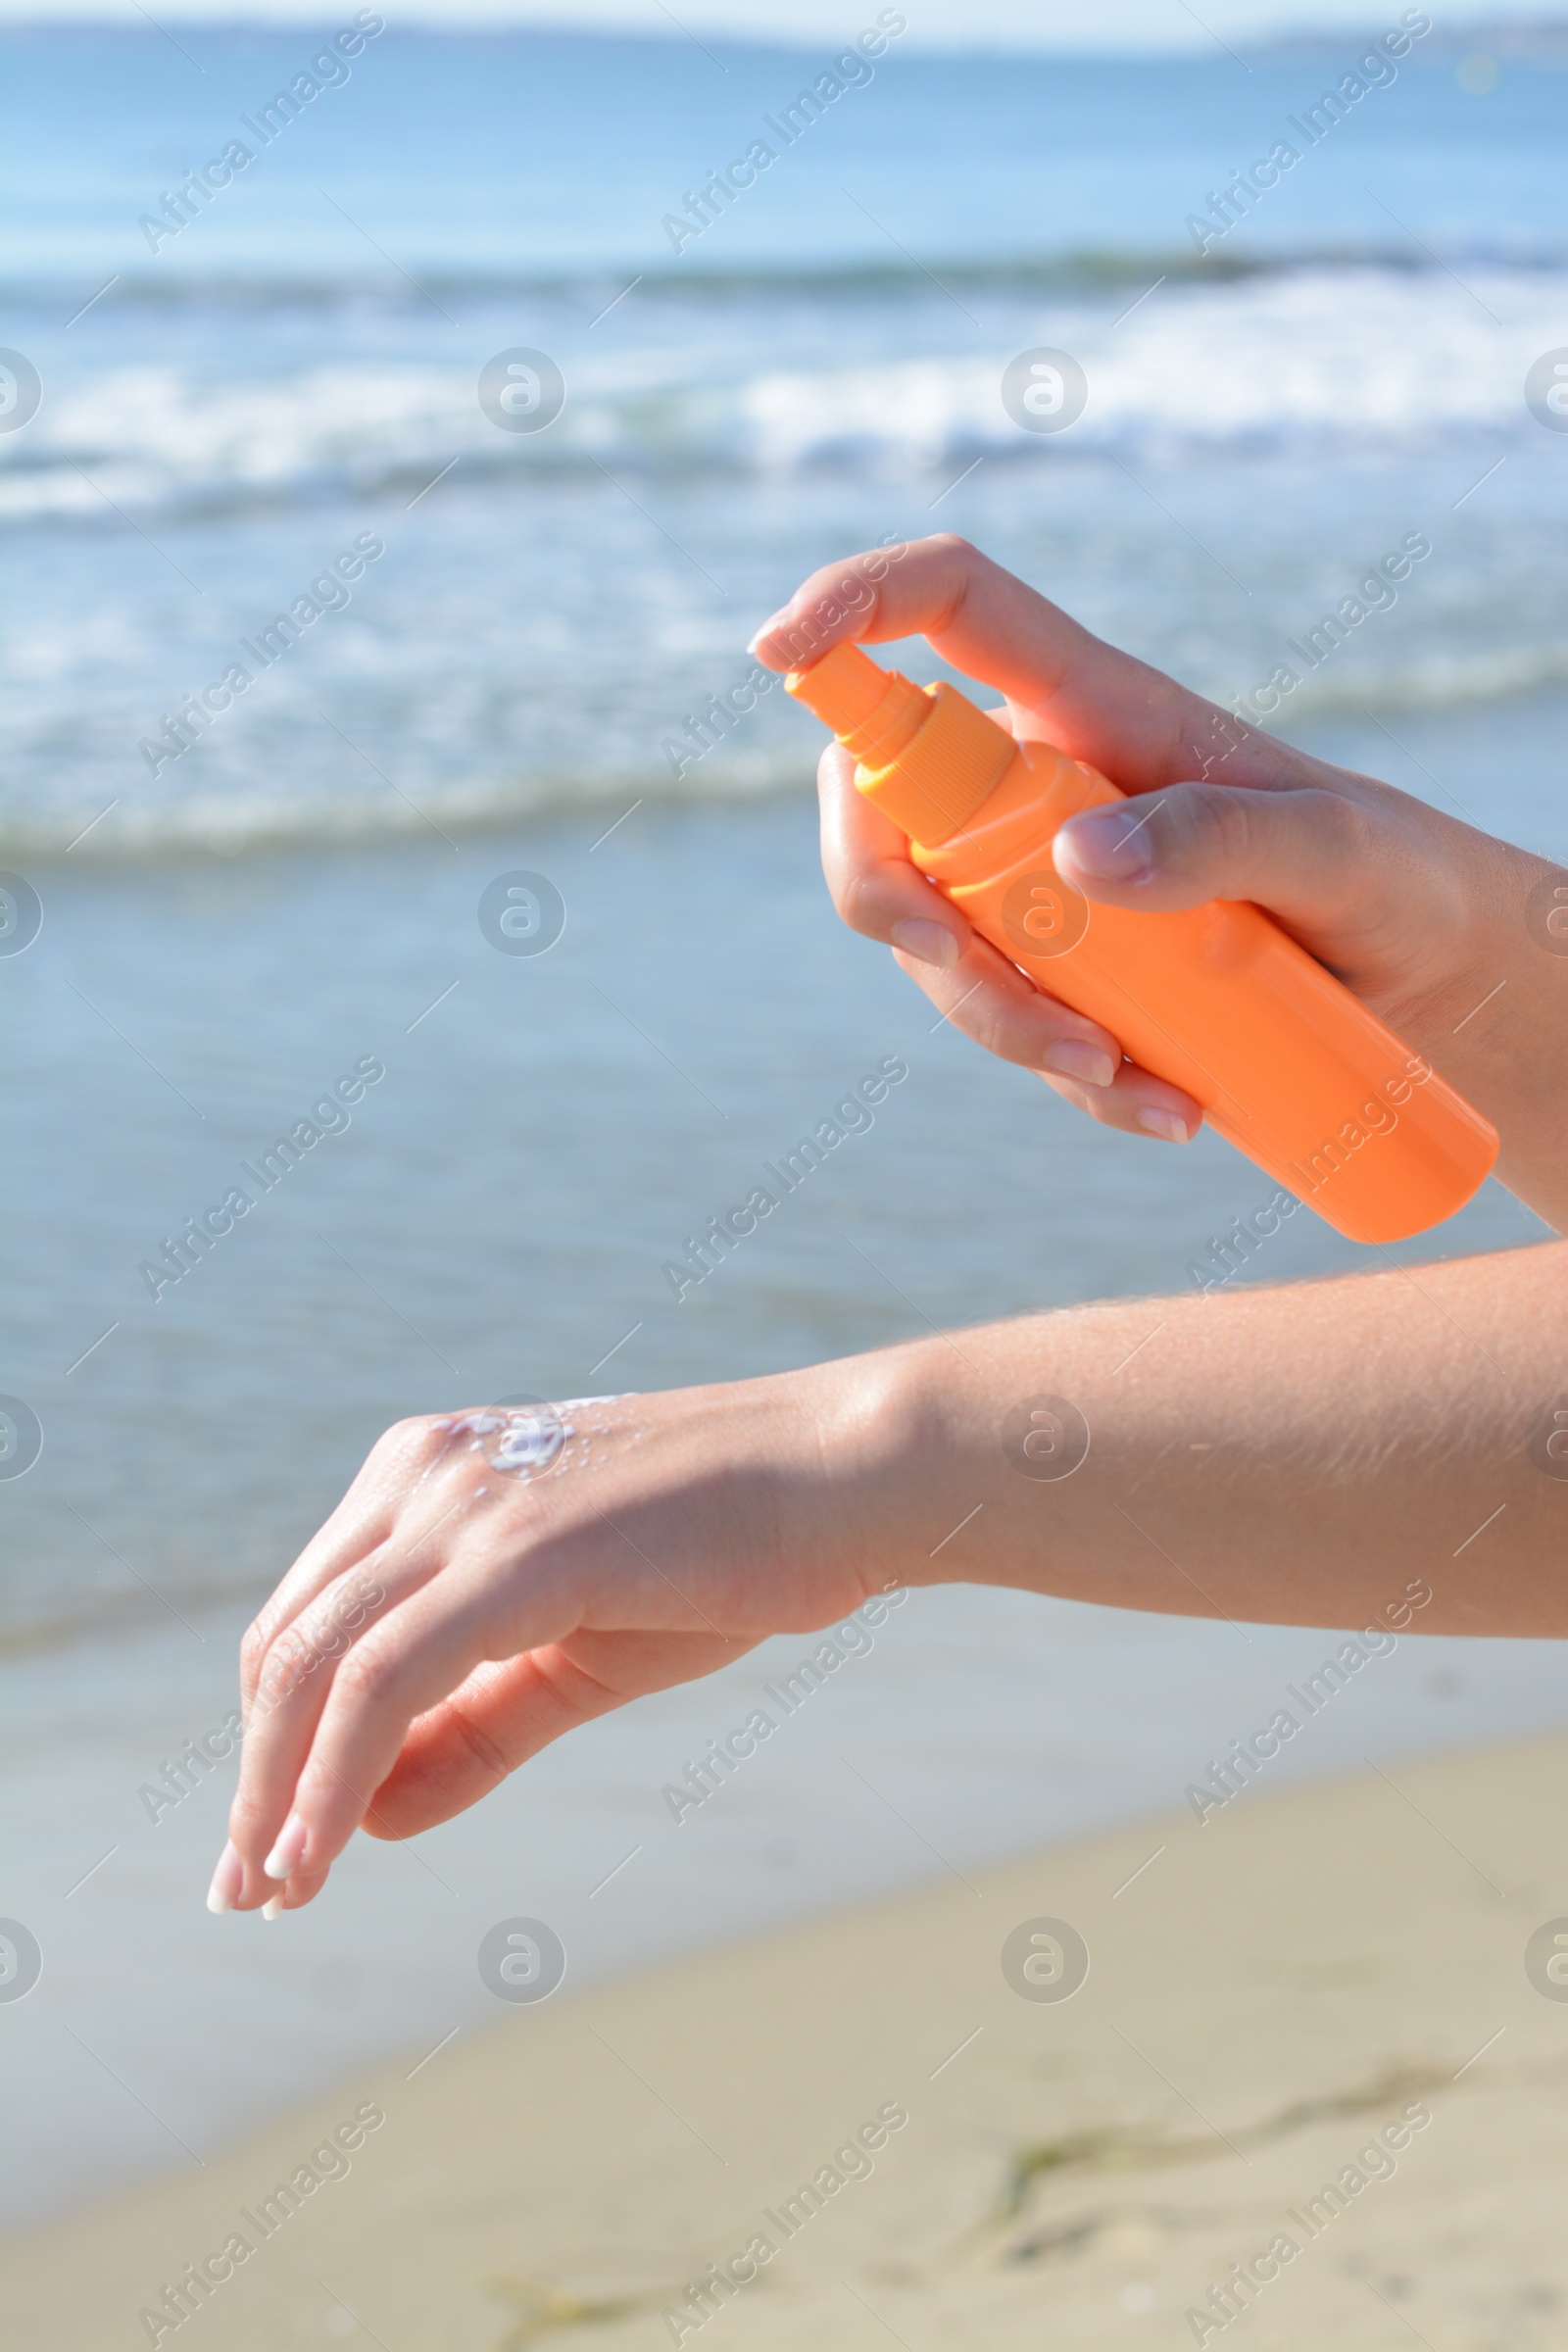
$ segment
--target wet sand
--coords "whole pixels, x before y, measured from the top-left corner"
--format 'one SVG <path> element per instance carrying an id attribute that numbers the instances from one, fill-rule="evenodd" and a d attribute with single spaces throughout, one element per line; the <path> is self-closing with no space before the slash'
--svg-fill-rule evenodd
<path id="1" fill-rule="evenodd" d="M 1568 2139 L 1568 2005 L 1535 1989 L 1524 1965 L 1530 1936 L 1568 1906 L 1560 1829 L 1568 1788 L 1568 1739 L 1440 1758 L 1141 1827 L 687 1960 L 627 1981 L 499 2013 L 497 2026 L 373 2068 L 212 2161 L 73 2217 L 8 2256 L 9 2340 L 44 2352 L 107 2352 L 153 2339 L 231 2352 L 362 2342 L 393 2352 L 517 2352 L 527 2346 L 910 2347 L 1138 2347 L 1244 2340 L 1257 2352 L 1325 2344 L 1371 2352 L 1426 2339 L 1449 2352 L 1560 2343 L 1568 2278 L 1558 2209 Z M 1002 1948 L 1016 1928 L 1064 1921 L 1088 1946 L 1088 1979 L 1066 1999 L 1022 1997 L 1004 1975 Z M 178 2325 L 165 2290 L 238 2234 L 251 2250 Z M 1036 1991 L 1054 1991 L 1073 1947 L 1059 1936 L 1035 1964 Z"/>

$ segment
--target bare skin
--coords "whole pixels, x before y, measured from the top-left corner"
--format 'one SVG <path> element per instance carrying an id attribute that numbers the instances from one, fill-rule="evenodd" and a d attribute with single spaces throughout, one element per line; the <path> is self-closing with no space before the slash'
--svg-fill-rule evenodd
<path id="1" fill-rule="evenodd" d="M 250 1631 L 241 1663 L 247 1719 L 242 1777 L 212 1898 L 219 1909 L 310 1901 L 356 1828 L 403 1838 L 462 1811 L 561 1734 L 639 1695 L 716 1670 L 772 1633 L 829 1624 L 891 1585 L 983 1582 L 1168 1613 L 1322 1625 L 1367 1624 L 1419 1582 L 1426 1632 L 1568 1635 L 1568 1243 L 1308 1286 L 1088 1307 L 987 1327 L 764 1380 L 616 1400 L 592 1410 L 607 1432 L 586 1461 L 571 1445 L 532 1476 L 498 1471 L 449 1420 L 414 1419 L 391 1429 Z M 1082 818 L 1055 851 L 1089 896 L 1152 906 L 1248 896 L 1266 906 L 1495 1121 L 1505 1181 L 1553 1224 L 1568 1227 L 1568 959 L 1536 946 L 1521 909 L 1547 867 L 1377 783 L 1301 758 L 1098 641 L 959 541 L 913 546 L 876 586 L 835 598 L 844 565 L 816 575 L 757 641 L 764 661 L 799 659 L 801 630 L 874 642 L 923 631 L 954 663 L 1000 686 L 1014 717 L 1150 797 L 1152 876 L 1103 880 Z M 1115 1040 L 1036 992 L 931 891 L 830 753 L 822 773 L 825 863 L 841 913 L 875 938 L 912 920 L 952 936 L 952 961 L 922 933 L 899 960 L 979 1044 L 1039 1071 L 1064 1040 L 1106 1057 L 1110 1083 L 1056 1072 L 1051 1081 L 1093 1115 L 1136 1132 L 1141 1108 L 1197 1128 L 1191 1100 L 1122 1061 Z M 1070 1435 L 1046 1479 L 1019 1435 L 1040 1396 Z"/>

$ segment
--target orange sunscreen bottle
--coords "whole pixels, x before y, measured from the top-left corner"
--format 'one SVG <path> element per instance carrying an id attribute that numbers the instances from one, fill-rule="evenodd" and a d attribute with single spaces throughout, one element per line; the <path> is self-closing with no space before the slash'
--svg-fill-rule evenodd
<path id="1" fill-rule="evenodd" d="M 986 938 L 1043 989 L 1107 1028 L 1131 1058 L 1197 1099 L 1214 1129 L 1350 1240 L 1380 1244 L 1419 1233 L 1454 1213 L 1480 1186 L 1497 1152 L 1494 1129 L 1261 909 L 1248 902 L 1215 902 L 1181 911 L 1138 911 L 1091 902 L 1056 874 L 1050 851 L 1058 828 L 1079 811 L 1125 797 L 1104 776 L 1041 742 L 1018 742 L 947 682 L 922 689 L 847 643 L 786 678 L 787 690 L 823 719 L 858 760 L 857 786 L 909 837 L 911 858 Z"/>

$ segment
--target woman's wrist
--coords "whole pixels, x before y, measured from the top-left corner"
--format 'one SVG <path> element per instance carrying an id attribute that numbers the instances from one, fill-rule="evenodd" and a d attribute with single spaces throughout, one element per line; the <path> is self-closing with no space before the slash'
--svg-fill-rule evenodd
<path id="1" fill-rule="evenodd" d="M 1446 981 L 1407 1015 L 1401 1033 L 1499 1132 L 1498 1180 L 1557 1230 L 1568 1230 L 1568 935 L 1558 940 L 1547 926 L 1556 870 L 1546 860 L 1507 844 L 1472 833 L 1467 872 L 1470 919 Z"/>
<path id="2" fill-rule="evenodd" d="M 1276 788 L 1324 788 L 1360 809 L 1364 837 L 1347 866 L 1339 956 L 1306 939 L 1390 1026 L 1496 1127 L 1499 1137 L 1498 1179 L 1559 1230 L 1568 1227 L 1568 888 L 1559 906 L 1551 895 L 1565 877 L 1547 861 L 1368 776 L 1332 766 L 1282 743 L 1276 770 L 1258 779 Z"/>
<path id="3" fill-rule="evenodd" d="M 927 1526 L 941 1513 L 938 1498 L 956 1473 L 951 1386 L 928 1365 L 933 1350 L 947 1354 L 955 1372 L 963 1368 L 940 1342 L 913 1342 L 778 1376 L 778 1400 L 787 1412 L 777 1462 L 780 1574 L 786 1580 L 831 1556 L 865 1595 L 899 1585 L 942 1581 L 938 1572 L 919 1573 L 943 1530 Z"/>

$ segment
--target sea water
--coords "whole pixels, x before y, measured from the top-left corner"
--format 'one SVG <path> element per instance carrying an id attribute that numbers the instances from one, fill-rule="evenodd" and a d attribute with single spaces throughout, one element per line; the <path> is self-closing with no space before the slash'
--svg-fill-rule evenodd
<path id="1" fill-rule="evenodd" d="M 361 1841 L 312 1911 L 270 1928 L 203 1911 L 234 1764 L 222 1751 L 238 1632 L 393 1418 L 745 1376 L 1043 1304 L 1188 1289 L 1212 1238 L 1272 1189 L 1212 1136 L 1182 1152 L 1103 1133 L 953 1035 L 876 949 L 838 928 L 816 872 L 809 781 L 820 733 L 774 689 L 706 741 L 688 722 L 749 675 L 748 634 L 812 565 L 869 543 L 958 529 L 1112 639 L 1244 709 L 1283 662 L 1301 673 L 1274 719 L 1298 741 L 1562 858 L 1568 440 L 1531 413 L 1525 376 L 1562 339 L 1568 251 L 1559 158 L 1568 76 L 1523 57 L 1490 76 L 1429 37 L 1200 259 L 1187 219 L 1352 64 L 1354 47 L 1137 61 L 921 57 L 902 39 L 698 236 L 662 225 L 828 63 L 809 50 L 385 30 L 172 237 L 137 225 L 315 53 L 307 35 L 180 26 L 12 37 L 7 341 L 39 370 L 43 405 L 0 449 L 13 611 L 5 863 L 37 893 L 43 928 L 1 966 L 13 1120 L 6 1390 L 38 1418 L 42 1454 L 1 1489 L 13 1805 L 5 1910 L 44 1950 L 13 2077 L 28 2211 L 196 2153 L 377 2051 L 425 2049 L 497 2014 L 473 1955 L 496 1919 L 540 1916 L 562 1934 L 573 1983 L 1183 1802 L 1183 1789 L 1327 1653 L 1326 1635 L 1129 1616 L 963 1587 L 915 1594 L 696 1813 L 664 1794 L 812 1645 L 785 1637 L 720 1677 L 644 1702 L 553 1748 L 472 1813 L 402 1849 Z M 1277 1780 L 1562 1722 L 1557 1651 L 1415 1634 L 1323 1711 Z M 871 1072 L 906 1072 L 760 1229 L 681 1298 L 664 1269 Z M 1026 432 L 999 397 L 1007 363 L 1040 347 L 1076 357 L 1090 396 L 1069 431 Z M 501 430 L 479 406 L 480 371 L 516 349 L 559 368 L 565 405 L 543 431 Z M 1539 1239 L 1540 1224 L 1493 1185 L 1404 1260 Z M 1431 551 L 1321 662 L 1289 652 L 1408 538 Z M 1267 1281 L 1385 1262 L 1300 1216 L 1248 1269 Z M 514 954 L 480 905 L 497 883 L 551 910 L 548 953 Z M 174 1279 L 164 1245 L 239 1190 L 250 1202 Z M 166 723 L 237 664 L 250 680 L 172 753 Z"/>

